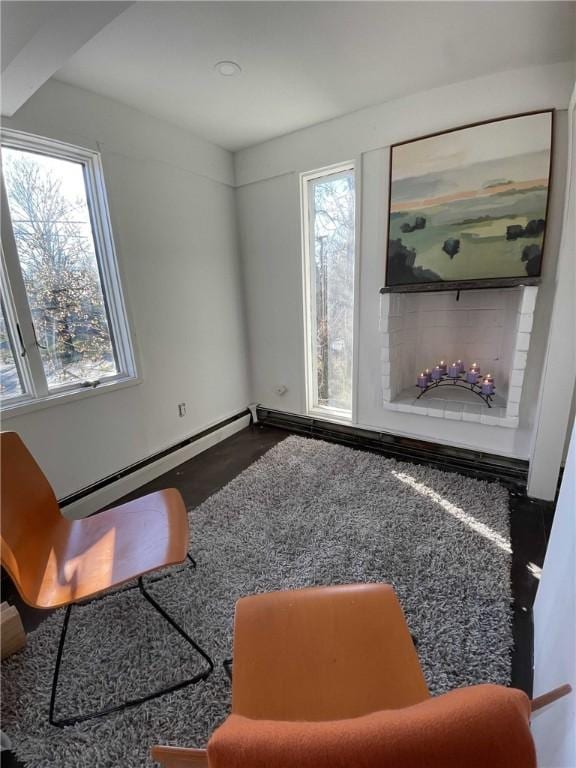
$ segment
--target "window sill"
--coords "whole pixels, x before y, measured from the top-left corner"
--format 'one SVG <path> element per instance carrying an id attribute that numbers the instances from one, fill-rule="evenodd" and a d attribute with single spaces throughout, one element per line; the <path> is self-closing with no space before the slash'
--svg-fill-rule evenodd
<path id="1" fill-rule="evenodd" d="M 308 409 L 308 415 L 313 418 L 316 417 L 327 421 L 344 424 L 350 424 L 352 421 L 352 413 L 348 411 L 332 408 L 317 406 L 317 407 Z"/>
<path id="2" fill-rule="evenodd" d="M 30 413 L 35 411 L 57 406 L 65 405 L 72 402 L 137 385 L 141 383 L 141 378 L 130 376 L 103 383 L 94 388 L 80 388 L 75 390 L 52 394 L 42 399 L 31 399 L 10 404 L 2 403 L 1 413 L 2 421 L 6 421 L 12 418 Z"/>

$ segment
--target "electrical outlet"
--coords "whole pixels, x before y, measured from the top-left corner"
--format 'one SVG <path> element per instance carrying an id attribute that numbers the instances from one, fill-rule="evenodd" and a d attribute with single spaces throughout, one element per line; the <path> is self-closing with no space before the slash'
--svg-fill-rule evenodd
<path id="1" fill-rule="evenodd" d="M 179 403 L 178 406 L 178 413 L 179 417 L 184 417 L 186 414 L 186 403 Z"/>

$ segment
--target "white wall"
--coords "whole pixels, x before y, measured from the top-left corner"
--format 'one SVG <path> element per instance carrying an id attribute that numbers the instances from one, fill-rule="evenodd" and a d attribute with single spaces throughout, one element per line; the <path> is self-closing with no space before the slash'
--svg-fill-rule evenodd
<path id="1" fill-rule="evenodd" d="M 554 307 L 539 398 L 537 427 L 534 433 L 533 460 L 531 464 L 528 486 L 528 494 L 538 498 L 555 499 L 557 476 L 555 470 L 565 455 L 565 440 L 574 416 L 576 365 L 576 310 L 575 306 L 576 284 L 576 88 L 575 84 L 569 111 L 569 170 L 566 187 L 566 201 L 562 240 L 555 283 L 551 287 L 554 292 Z"/>
<path id="2" fill-rule="evenodd" d="M 534 608 L 534 696 L 539 695 L 565 683 L 571 683 L 573 690 L 571 694 L 535 714 L 532 720 L 532 731 L 536 742 L 539 768 L 574 768 L 576 762 L 576 515 L 576 427 L 572 433 L 572 439 L 543 570 Z"/>
<path id="3" fill-rule="evenodd" d="M 381 339 L 379 329 L 379 288 L 384 284 L 389 144 L 420 135 L 492 117 L 551 107 L 566 111 L 573 82 L 573 65 L 568 63 L 501 73 L 399 99 L 324 123 L 237 153 L 235 159 L 240 239 L 246 293 L 253 399 L 268 407 L 304 414 L 304 361 L 299 191 L 298 173 L 336 163 L 356 160 L 361 213 L 357 340 L 358 350 L 355 421 L 363 426 L 521 458 L 530 456 L 535 407 L 549 327 L 557 256 L 561 229 L 566 159 L 566 112 L 557 113 L 553 177 L 543 281 L 537 303 L 519 429 L 515 430 L 385 411 L 381 406 Z M 288 389 L 281 397 L 273 389 L 283 383 Z"/>
<path id="4" fill-rule="evenodd" d="M 167 124 L 108 99 L 56 81 L 49 81 L 10 119 L 3 121 L 6 126 L 101 150 L 116 245 L 142 381 L 137 385 L 110 392 L 98 392 L 84 399 L 3 420 L 2 428 L 18 430 L 62 497 L 190 435 L 244 408 L 248 401 L 247 360 L 237 242 L 232 156 L 226 151 Z M 179 419 L 176 403 L 187 402 L 187 416 Z"/>

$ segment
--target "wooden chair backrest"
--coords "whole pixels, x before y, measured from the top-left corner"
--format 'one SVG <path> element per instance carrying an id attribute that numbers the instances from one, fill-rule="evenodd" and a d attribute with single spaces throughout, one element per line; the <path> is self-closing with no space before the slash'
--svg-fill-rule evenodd
<path id="1" fill-rule="evenodd" d="M 400 603 L 390 585 L 370 583 L 286 590 L 247 596 L 236 603 L 234 631 L 232 713 L 255 719 L 289 721 L 318 721 L 347 719 L 386 709 L 397 709 L 425 701 L 430 695 Z"/>
<path id="2" fill-rule="evenodd" d="M 44 566 L 51 550 L 54 531 L 62 519 L 59 506 L 51 485 L 17 433 L 3 431 L 0 435 L 0 461 L 1 537 L 0 560 L 23 598 L 33 605 L 45 570 Z"/>

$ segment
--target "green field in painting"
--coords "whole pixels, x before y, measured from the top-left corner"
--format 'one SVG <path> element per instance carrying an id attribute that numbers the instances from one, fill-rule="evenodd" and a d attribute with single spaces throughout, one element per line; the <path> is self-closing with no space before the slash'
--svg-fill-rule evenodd
<path id="1" fill-rule="evenodd" d="M 545 218 L 546 189 L 537 188 L 532 190 L 507 192 L 489 196 L 391 214 L 389 239 L 401 239 L 404 246 L 415 250 L 417 255 L 414 266 L 432 270 L 444 280 L 456 280 L 526 276 L 525 262 L 521 260 L 523 249 L 530 244 L 542 245 L 543 236 L 506 240 L 506 232 L 508 225 L 525 225 L 531 220 Z M 400 227 L 405 223 L 413 224 L 417 215 L 426 218 L 426 228 L 404 233 Z M 443 251 L 443 243 L 451 238 L 460 240 L 460 251 L 452 257 Z"/>

